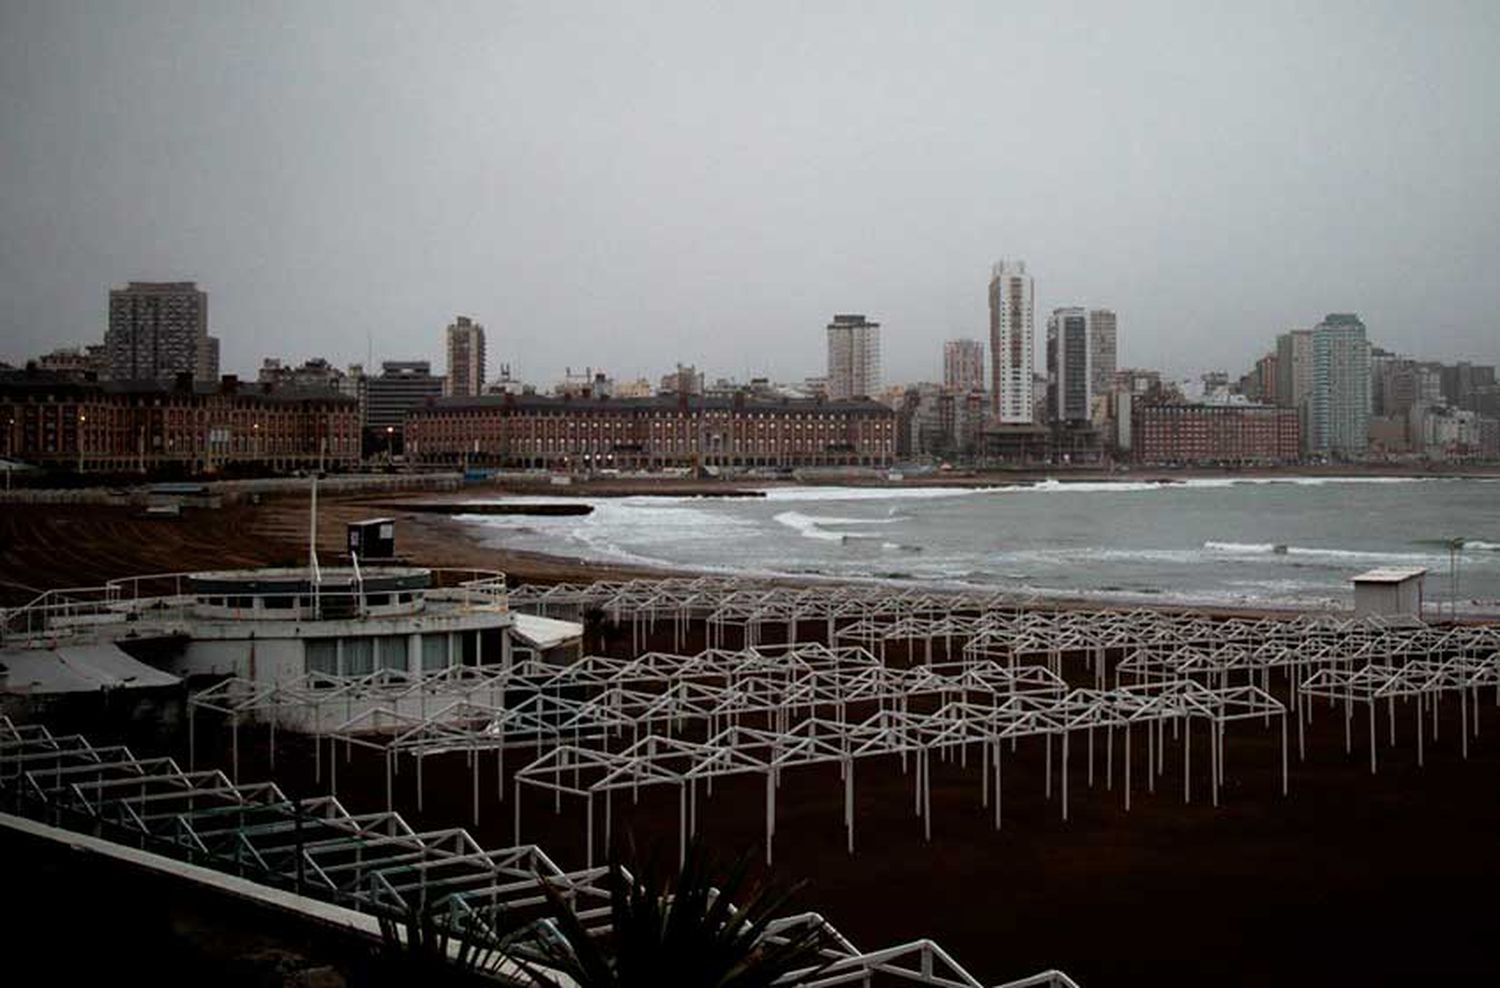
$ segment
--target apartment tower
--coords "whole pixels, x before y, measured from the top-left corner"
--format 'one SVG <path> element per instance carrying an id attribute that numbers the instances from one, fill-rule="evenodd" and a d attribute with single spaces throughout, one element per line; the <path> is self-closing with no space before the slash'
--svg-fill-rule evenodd
<path id="1" fill-rule="evenodd" d="M 1294 330 L 1277 337 L 1275 390 L 1277 404 L 1297 410 L 1304 453 L 1308 451 L 1312 437 L 1310 414 L 1310 402 L 1313 385 L 1313 332 L 1309 330 Z"/>
<path id="2" fill-rule="evenodd" d="M 1090 422 L 1093 384 L 1092 364 L 1093 344 L 1089 313 L 1081 307 L 1055 309 L 1048 321 L 1046 348 L 1047 372 L 1047 419 L 1055 423 L 1075 424 Z"/>
<path id="3" fill-rule="evenodd" d="M 190 373 L 195 381 L 217 382 L 219 372 L 218 339 L 208 336 L 207 295 L 192 282 L 130 282 L 126 288 L 109 291 L 109 319 L 105 342 L 110 378 L 116 381 L 155 381 L 166 386 L 175 383 L 179 374 Z"/>
<path id="4" fill-rule="evenodd" d="M 464 316 L 457 316 L 455 322 L 446 328 L 447 374 L 445 382 L 445 394 L 452 397 L 476 397 L 483 393 L 485 378 L 485 335 L 483 326 Z"/>
<path id="5" fill-rule="evenodd" d="M 943 387 L 951 392 L 966 393 L 984 390 L 985 373 L 984 366 L 984 345 L 981 341 L 972 339 L 945 340 L 943 352 Z"/>
<path id="6" fill-rule="evenodd" d="M 1090 354 L 1090 387 L 1091 397 L 1108 394 L 1111 390 L 1114 374 L 1117 368 L 1117 314 L 1111 309 L 1092 309 L 1087 313 Z"/>
<path id="7" fill-rule="evenodd" d="M 1033 279 L 1027 274 L 1024 261 L 1002 261 L 994 264 L 989 285 L 991 367 L 991 412 L 1000 424 L 1032 424 L 1034 420 L 1034 352 Z"/>
<path id="8" fill-rule="evenodd" d="M 1370 347 L 1363 322 L 1354 314 L 1337 313 L 1328 315 L 1312 332 L 1313 378 L 1310 405 L 1311 438 L 1310 449 L 1315 454 L 1343 459 L 1362 459 L 1367 447 L 1370 406 Z"/>
<path id="9" fill-rule="evenodd" d="M 827 395 L 830 400 L 844 400 L 874 396 L 881 388 L 880 323 L 869 322 L 863 314 L 836 314 L 827 327 Z"/>

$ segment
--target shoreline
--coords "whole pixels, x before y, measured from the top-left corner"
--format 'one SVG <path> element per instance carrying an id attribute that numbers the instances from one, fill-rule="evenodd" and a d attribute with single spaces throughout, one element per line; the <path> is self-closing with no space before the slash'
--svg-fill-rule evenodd
<path id="1" fill-rule="evenodd" d="M 345 494 L 320 497 L 318 550 L 325 563 L 344 554 L 345 524 L 378 515 L 397 517 L 397 554 L 420 566 L 500 570 L 516 582 L 549 583 L 721 576 L 774 585 L 810 587 L 875 583 L 898 587 L 928 587 L 942 593 L 1000 593 L 1014 598 L 1018 606 L 1048 609 L 1111 610 L 1147 609 L 1224 616 L 1285 618 L 1296 615 L 1351 615 L 1352 610 L 1318 601 L 1305 604 L 1197 602 L 1149 599 L 1150 594 L 1033 593 L 1008 586 L 874 575 L 739 572 L 664 563 L 636 563 L 488 545 L 483 526 L 449 514 L 451 507 L 431 511 L 406 502 L 453 504 L 496 496 L 536 494 L 531 485 L 490 484 L 455 492 L 414 497 L 404 492 Z M 123 576 L 234 566 L 305 565 L 308 545 L 308 498 L 288 493 L 255 503 L 185 511 L 180 520 L 146 520 L 123 508 L 14 504 L 0 523 L 0 601 L 7 606 L 23 603 L 44 589 L 95 584 Z M 723 490 L 719 481 L 631 484 L 616 496 L 696 497 L 706 484 Z M 576 498 L 604 496 L 592 485 L 547 490 L 548 495 Z M 1493 620 L 1496 612 L 1491 608 L 1460 613 L 1460 620 Z M 993 487 L 999 484 L 925 485 L 883 484 L 892 490 L 917 486 Z M 1139 482 L 1143 477 L 1115 478 Z"/>
<path id="2" fill-rule="evenodd" d="M 616 559 L 506 548 L 499 543 L 505 536 L 481 521 L 459 518 L 464 512 L 449 508 L 441 526 L 427 526 L 424 536 L 434 548 L 454 549 L 475 545 L 521 564 L 511 571 L 524 580 L 531 565 L 544 565 L 551 580 L 559 570 L 578 573 L 578 577 L 612 579 L 637 577 L 652 579 L 718 577 L 773 584 L 812 587 L 838 585 L 882 585 L 898 588 L 929 588 L 935 592 L 957 594 L 998 594 L 1015 601 L 1017 606 L 1049 609 L 1110 610 L 1146 609 L 1219 615 L 1288 617 L 1294 615 L 1353 616 L 1353 595 L 1331 587 L 1326 594 L 1297 600 L 1233 598 L 1232 594 L 1195 594 L 1191 589 L 1110 587 L 1037 588 L 1021 584 L 923 576 L 893 570 L 854 574 L 778 569 L 752 569 L 647 559 Z M 648 484 L 610 482 L 608 491 L 585 485 L 540 491 L 524 484 L 502 483 L 492 484 L 489 496 L 514 499 L 523 508 L 527 497 L 545 497 L 548 501 L 585 500 L 629 496 L 697 499 L 714 481 L 681 481 Z M 1170 478 L 1182 481 L 1200 479 L 1258 482 L 1310 480 L 1358 482 L 1386 474 L 1347 471 L 1341 474 L 1300 470 L 1290 474 L 1283 471 L 1244 476 L 1207 471 L 1203 478 Z M 1007 477 L 1004 483 L 938 485 L 909 483 L 766 484 L 758 494 L 784 489 L 848 487 L 896 492 L 914 488 L 986 490 L 1015 485 Z M 1460 602 L 1459 621 L 1491 621 L 1500 616 L 1500 600 L 1469 596 Z M 444 499 L 452 503 L 476 502 L 485 495 L 473 489 Z M 1442 479 L 1492 480 L 1500 476 L 1498 470 Z M 1120 476 L 1109 478 L 1120 483 L 1151 483 L 1165 478 Z M 407 508 L 398 500 L 378 501 L 386 510 L 397 511 Z M 1440 479 L 1426 475 L 1405 474 L 1394 479 Z M 1446 613 L 1439 616 L 1429 607 L 1430 620 L 1449 620 Z M 1077 475 L 1068 479 L 1081 483 L 1098 483 Z"/>
<path id="3" fill-rule="evenodd" d="M 1187 468 L 1096 469 L 1063 467 L 981 471 L 958 471 L 907 476 L 894 480 L 868 472 L 785 478 L 590 477 L 570 479 L 568 484 L 554 484 L 550 474 L 504 474 L 479 482 L 469 482 L 457 491 L 411 496 L 412 503 L 441 504 L 481 498 L 487 495 L 523 495 L 564 499 L 629 497 L 633 496 L 757 498 L 777 489 L 850 487 L 897 490 L 930 488 L 987 489 L 1030 486 L 1046 483 L 1062 485 L 1085 483 L 1151 483 L 1167 485 L 1200 480 L 1267 482 L 1314 479 L 1339 480 L 1500 480 L 1500 464 L 1446 465 L 1440 470 L 1414 465 L 1379 464 L 1341 465 L 1330 464 L 1247 468 L 1234 470 L 1195 467 Z M 400 494 L 382 495 L 373 491 L 362 496 L 385 502 Z"/>

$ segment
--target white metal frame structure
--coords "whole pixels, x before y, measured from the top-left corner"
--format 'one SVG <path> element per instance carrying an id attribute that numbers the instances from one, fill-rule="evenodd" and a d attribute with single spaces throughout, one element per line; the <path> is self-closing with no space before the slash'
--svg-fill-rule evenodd
<path id="1" fill-rule="evenodd" d="M 1150 757 L 1146 783 L 1153 792 L 1166 744 L 1166 726 L 1184 745 L 1184 799 L 1191 797 L 1191 735 L 1193 723 L 1210 723 L 1210 796 L 1216 805 L 1223 778 L 1224 730 L 1235 720 L 1281 718 L 1283 792 L 1287 784 L 1285 708 L 1254 685 L 1214 687 L 1183 680 L 1103 690 L 1069 690 L 1064 680 L 1044 666 L 972 661 L 894 669 L 857 647 L 803 644 L 734 651 L 710 649 L 692 656 L 651 653 L 629 660 L 593 656 L 564 667 L 532 662 L 506 670 L 482 669 L 455 684 L 453 677 L 364 679 L 319 694 L 303 688 L 256 691 L 253 685 L 233 680 L 191 700 L 191 706 L 276 722 L 286 708 L 322 703 L 337 707 L 382 689 L 389 699 L 324 732 L 314 741 L 321 779 L 323 740 L 328 741 L 329 786 L 336 792 L 337 747 L 371 749 L 384 759 L 387 810 L 393 808 L 395 779 L 402 754 L 415 763 L 417 808 L 424 807 L 423 761 L 430 756 L 461 751 L 468 762 L 475 822 L 480 816 L 480 754 L 494 753 L 498 785 L 504 786 L 506 749 L 533 748 L 536 754 L 515 774 L 514 826 L 520 842 L 521 785 L 551 791 L 559 808 L 563 794 L 584 799 L 589 863 L 593 863 L 596 797 L 603 801 L 605 843 L 611 836 L 614 791 L 628 788 L 634 799 L 643 785 L 675 785 L 679 790 L 680 847 L 697 831 L 697 787 L 721 776 L 757 774 L 767 778 L 766 855 L 771 860 L 775 829 L 775 791 L 785 768 L 837 762 L 843 780 L 847 844 L 853 853 L 853 761 L 887 754 L 916 763 L 915 809 L 931 839 L 929 757 L 956 758 L 966 767 L 972 748 L 981 762 L 981 805 L 994 806 L 996 828 L 1000 825 L 1000 742 L 1042 738 L 1046 748 L 1046 796 L 1053 795 L 1053 741 L 1061 746 L 1061 816 L 1069 818 L 1069 750 L 1075 733 L 1087 741 L 1089 786 L 1094 785 L 1097 737 L 1102 732 L 1107 786 L 1113 789 L 1116 735 L 1122 737 L 1126 809 L 1131 806 L 1129 754 L 1133 729 L 1147 730 Z M 415 690 L 429 706 L 418 713 L 409 700 Z M 233 772 L 238 772 L 238 726 L 232 745 Z M 428 699 L 441 689 L 448 702 Z M 476 682 L 486 698 L 475 700 Z"/>
<path id="2" fill-rule="evenodd" d="M 0 806 L 54 825 L 91 833 L 367 913 L 398 915 L 413 909 L 432 908 L 455 937 L 493 937 L 505 913 L 541 906 L 543 881 L 559 890 L 589 931 L 607 931 L 610 901 L 603 868 L 562 871 L 534 844 L 486 851 L 462 828 L 417 832 L 395 813 L 349 814 L 334 796 L 290 800 L 272 781 L 239 786 L 219 772 L 184 772 L 169 758 L 137 758 L 123 746 L 95 747 L 81 735 L 56 736 L 40 725 L 18 725 L 0 716 Z M 774 920 L 768 933 L 773 940 L 810 925 L 826 929 L 825 963 L 806 984 L 812 988 L 856 983 L 868 985 L 874 976 L 938 988 L 982 988 L 981 984 L 935 942 L 921 939 L 873 951 L 863 951 L 816 913 L 803 913 Z M 1026 977 L 998 988 L 1078 988 L 1064 973 L 1053 970 Z M 535 935 L 550 921 L 540 920 Z"/>

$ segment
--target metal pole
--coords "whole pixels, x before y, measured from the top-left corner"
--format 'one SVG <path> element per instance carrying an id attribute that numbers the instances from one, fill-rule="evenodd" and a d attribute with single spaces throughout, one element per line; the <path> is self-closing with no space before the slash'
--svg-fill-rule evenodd
<path id="1" fill-rule="evenodd" d="M 1001 830 L 1001 752 L 1002 746 L 1001 741 L 997 738 L 994 743 L 994 826 L 996 831 Z"/>
<path id="2" fill-rule="evenodd" d="M 853 794 L 853 759 L 846 759 L 845 788 L 845 812 L 847 835 L 847 850 L 851 856 L 854 851 L 854 817 Z"/>
<path id="3" fill-rule="evenodd" d="M 1288 760 L 1288 747 L 1286 717 L 1284 710 L 1281 719 L 1282 790 L 1283 797 L 1288 794 L 1289 781 Z"/>
<path id="4" fill-rule="evenodd" d="M 1068 766 L 1070 749 L 1069 745 L 1070 731 L 1063 731 L 1061 754 L 1062 758 L 1061 781 L 1061 819 L 1066 822 L 1068 818 Z"/>

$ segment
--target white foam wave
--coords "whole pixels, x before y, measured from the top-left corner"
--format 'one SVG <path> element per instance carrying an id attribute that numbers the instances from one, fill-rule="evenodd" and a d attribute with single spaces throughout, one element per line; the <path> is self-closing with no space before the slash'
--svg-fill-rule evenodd
<path id="1" fill-rule="evenodd" d="M 1287 485 L 1316 487 L 1337 484 L 1398 484 L 1426 482 L 1432 478 L 1379 476 L 1321 477 L 1290 476 L 1286 477 L 1212 477 L 1152 480 L 1111 480 L 1073 481 L 1050 478 L 1031 485 L 1020 485 L 1001 489 L 1010 493 L 1128 493 L 1167 490 L 1216 490 L 1240 486 Z"/>
<path id="2" fill-rule="evenodd" d="M 796 511 L 786 511 L 775 515 L 773 520 L 782 525 L 792 529 L 805 538 L 834 542 L 841 542 L 845 539 L 841 533 L 830 531 L 820 526 L 819 519 Z"/>
<path id="3" fill-rule="evenodd" d="M 1269 543 L 1240 543 L 1209 540 L 1202 545 L 1205 551 L 1233 555 L 1264 555 L 1283 554 L 1288 556 L 1324 558 L 1337 560 L 1423 563 L 1434 565 L 1443 562 L 1440 557 L 1428 554 L 1371 550 L 1357 550 L 1321 547 L 1285 546 Z"/>
<path id="4" fill-rule="evenodd" d="M 988 489 L 974 487 L 785 487 L 764 489 L 765 500 L 773 502 L 892 500 L 925 500 L 966 497 L 984 493 Z"/>
<path id="5" fill-rule="evenodd" d="M 1038 493 L 1127 493 L 1153 491 L 1168 488 L 1188 487 L 1187 483 L 1156 481 L 1061 481 L 1054 479 L 1048 479 L 1031 485 L 1001 488 L 1005 492 L 1015 494 Z M 1216 481 L 1212 486 L 1219 486 Z"/>
<path id="6" fill-rule="evenodd" d="M 1201 559 L 1201 552 L 1191 549 L 1113 548 L 1104 547 L 1065 549 L 1019 549 L 999 553 L 991 558 L 991 562 L 1003 562 L 1075 567 L 1093 562 L 1145 562 L 1183 564 L 1190 564 Z"/>
<path id="7" fill-rule="evenodd" d="M 908 516 L 894 515 L 881 518 L 869 518 L 810 515 L 804 515 L 816 524 L 825 526 L 838 525 L 883 525 L 894 524 L 908 520 Z"/>
<path id="8" fill-rule="evenodd" d="M 1272 543 L 1242 543 L 1210 540 L 1203 543 L 1203 548 L 1209 551 L 1236 554 L 1270 554 L 1275 552 L 1277 545 Z"/>

